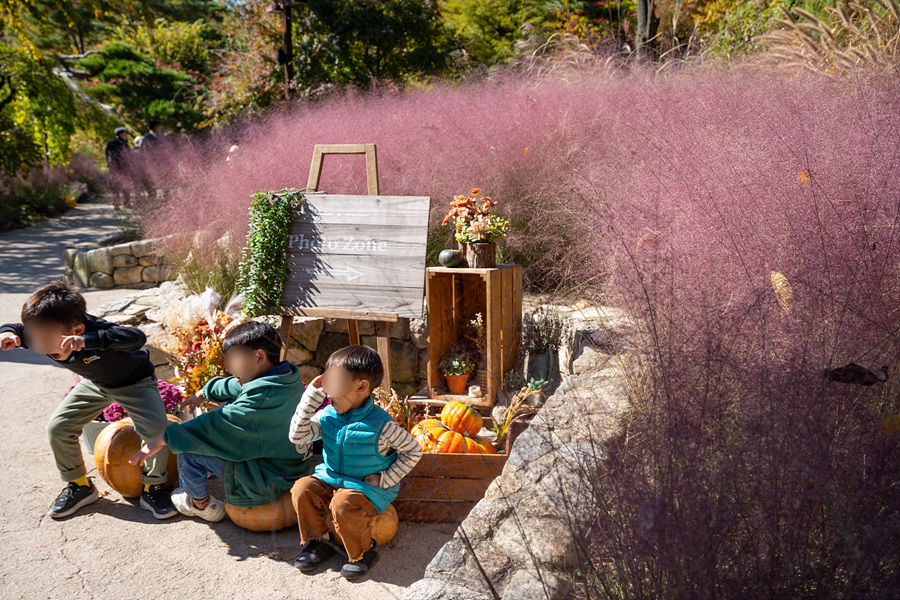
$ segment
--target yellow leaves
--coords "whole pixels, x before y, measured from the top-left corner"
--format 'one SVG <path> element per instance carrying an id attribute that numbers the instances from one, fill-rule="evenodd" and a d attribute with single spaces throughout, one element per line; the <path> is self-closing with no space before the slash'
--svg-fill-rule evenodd
<path id="1" fill-rule="evenodd" d="M 771 283 L 774 293 L 779 304 L 786 313 L 790 312 L 793 301 L 793 292 L 791 284 L 784 275 L 776 271 L 770 271 L 770 277 Z"/>
<path id="2" fill-rule="evenodd" d="M 811 177 L 809 171 L 806 169 L 802 169 L 799 174 L 798 177 L 800 184 L 804 186 L 811 184 Z"/>

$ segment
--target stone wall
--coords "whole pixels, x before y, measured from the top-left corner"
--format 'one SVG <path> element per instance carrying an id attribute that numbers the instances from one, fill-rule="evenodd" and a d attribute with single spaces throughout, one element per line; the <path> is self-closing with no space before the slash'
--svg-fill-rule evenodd
<path id="1" fill-rule="evenodd" d="M 174 277 L 175 268 L 156 252 L 159 240 L 141 240 L 109 246 L 101 246 L 92 242 L 87 242 L 65 250 L 63 254 L 66 280 L 78 286 L 105 289 L 117 287 L 146 287 L 155 286 Z"/>
<path id="2" fill-rule="evenodd" d="M 287 357 L 289 361 L 299 366 L 302 379 L 307 383 L 323 372 L 328 357 L 335 351 L 350 344 L 347 321 L 343 319 L 330 319 L 295 317 L 292 329 L 292 338 Z M 402 318 L 389 326 L 392 386 L 401 396 L 414 394 L 426 386 L 427 350 L 427 328 L 424 320 Z M 361 343 L 376 349 L 375 325 L 370 321 L 359 321 L 358 326 Z"/>
<path id="3" fill-rule="evenodd" d="M 559 307 L 569 324 L 569 343 L 561 354 L 564 381 L 516 441 L 501 475 L 493 481 L 484 496 L 426 568 L 425 577 L 408 588 L 402 600 L 561 600 L 571 594 L 568 573 L 576 565 L 580 525 L 595 506 L 587 483 L 599 475 L 599 467 L 605 457 L 604 442 L 617 433 L 618 416 L 629 408 L 629 351 L 624 334 L 633 326 L 625 314 L 614 309 L 594 307 L 576 311 Z"/>

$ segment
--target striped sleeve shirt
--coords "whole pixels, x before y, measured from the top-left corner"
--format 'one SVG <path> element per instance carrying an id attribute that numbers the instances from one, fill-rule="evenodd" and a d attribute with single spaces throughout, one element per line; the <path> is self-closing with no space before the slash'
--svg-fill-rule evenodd
<path id="1" fill-rule="evenodd" d="M 379 437 L 378 450 L 382 456 L 387 456 L 392 452 L 397 452 L 397 460 L 389 467 L 380 473 L 380 487 L 384 490 L 395 485 L 415 467 L 422 455 L 422 448 L 412 435 L 392 420 L 384 426 Z M 316 411 L 325 399 L 325 392 L 308 385 L 291 421 L 289 437 L 299 453 L 307 454 L 311 443 L 321 438 L 321 429 Z"/>

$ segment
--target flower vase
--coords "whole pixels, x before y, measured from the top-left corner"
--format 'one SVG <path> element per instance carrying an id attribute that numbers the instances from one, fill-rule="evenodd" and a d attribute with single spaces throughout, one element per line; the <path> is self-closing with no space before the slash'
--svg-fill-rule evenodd
<path id="1" fill-rule="evenodd" d="M 466 387 L 469 376 L 468 374 L 461 374 L 457 375 L 445 375 L 445 379 L 451 394 L 456 395 L 461 395 L 466 393 Z"/>
<path id="2" fill-rule="evenodd" d="M 476 268 L 483 269 L 496 267 L 496 244 L 493 242 L 473 242 L 465 245 L 465 255 L 468 268 Z"/>

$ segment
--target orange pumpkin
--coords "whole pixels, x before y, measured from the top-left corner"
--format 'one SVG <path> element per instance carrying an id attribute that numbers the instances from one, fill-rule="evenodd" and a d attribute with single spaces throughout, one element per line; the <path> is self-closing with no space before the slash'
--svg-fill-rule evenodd
<path id="1" fill-rule="evenodd" d="M 437 438 L 430 452 L 439 453 L 466 453 L 467 444 L 467 437 L 462 434 L 452 430 L 447 429 Z"/>
<path id="2" fill-rule="evenodd" d="M 371 535 L 378 545 L 383 545 L 390 541 L 395 535 L 398 528 L 399 519 L 396 510 L 392 504 L 383 511 L 370 519 Z M 326 525 L 333 540 L 339 544 L 343 543 L 339 534 L 335 529 L 332 517 L 329 511 L 326 515 Z"/>
<path id="3" fill-rule="evenodd" d="M 298 521 L 296 513 L 293 506 L 290 491 L 274 502 L 253 508 L 233 506 L 225 502 L 225 510 L 231 520 L 237 525 L 248 530 L 260 532 L 280 530 L 290 526 L 296 526 Z"/>
<path id="4" fill-rule="evenodd" d="M 425 419 L 415 425 L 411 431 L 412 435 L 420 444 L 425 452 L 431 452 L 438 437 L 446 431 L 448 431 L 439 419 Z"/>
<path id="5" fill-rule="evenodd" d="M 445 426 L 454 431 L 472 436 L 476 435 L 482 429 L 483 421 L 481 414 L 471 406 L 458 401 L 451 401 L 444 406 L 441 412 L 441 421 Z"/>
<path id="6" fill-rule="evenodd" d="M 105 427 L 97 437 L 94 447 L 95 464 L 100 475 L 107 484 L 126 498 L 139 497 L 143 489 L 141 478 L 142 468 L 127 462 L 141 447 L 142 441 L 136 432 L 131 418 L 124 418 Z M 177 456 L 170 452 L 167 463 L 167 481 L 170 486 L 178 483 Z M 167 415 L 168 421 L 178 423 L 182 422 L 173 415 Z"/>
<path id="7" fill-rule="evenodd" d="M 491 455 L 498 454 L 493 444 L 487 440 L 478 436 L 472 436 L 470 437 L 466 437 L 466 453 L 481 454 L 489 454 Z"/>

